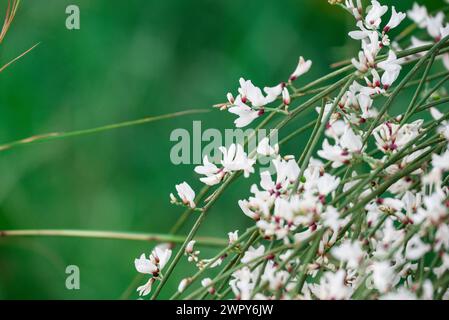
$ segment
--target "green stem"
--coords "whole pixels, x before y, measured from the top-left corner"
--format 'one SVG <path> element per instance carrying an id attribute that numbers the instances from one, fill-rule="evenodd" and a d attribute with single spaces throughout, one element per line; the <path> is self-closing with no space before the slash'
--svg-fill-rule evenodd
<path id="1" fill-rule="evenodd" d="M 150 241 L 162 242 L 183 243 L 185 238 L 184 236 L 178 236 L 166 234 L 118 232 L 110 231 L 88 230 L 77 230 L 33 229 L 27 230 L 0 230 L 0 238 L 5 237 L 66 237 L 85 238 L 108 239 L 120 240 L 141 241 L 151 242 Z M 208 237 L 198 237 L 196 240 L 198 245 L 217 247 L 222 247 L 227 245 L 227 240 L 218 238 Z"/>
<path id="2" fill-rule="evenodd" d="M 107 131 L 144 124 L 161 120 L 170 119 L 186 115 L 196 114 L 208 112 L 210 110 L 196 109 L 188 110 L 156 116 L 118 123 L 87 129 L 67 132 L 56 132 L 45 134 L 32 136 L 27 138 L 0 145 L 0 152 L 19 146 L 61 139 L 78 136 L 100 133 L 101 132 Z"/>
<path id="3" fill-rule="evenodd" d="M 430 71 L 435 60 L 436 55 L 439 51 L 435 51 L 431 56 L 425 70 L 420 82 L 410 103 L 405 113 L 405 114 L 401 120 L 401 125 L 405 124 L 407 120 L 411 117 L 416 109 L 416 104 L 419 96 L 423 88 Z"/>

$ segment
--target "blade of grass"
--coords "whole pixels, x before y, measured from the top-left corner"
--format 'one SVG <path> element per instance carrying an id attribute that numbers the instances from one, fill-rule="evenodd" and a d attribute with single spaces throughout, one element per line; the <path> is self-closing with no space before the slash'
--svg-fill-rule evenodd
<path id="1" fill-rule="evenodd" d="M 88 129 L 65 132 L 57 132 L 33 136 L 23 139 L 0 145 L 0 152 L 11 149 L 15 147 L 37 143 L 68 138 L 93 134 L 128 127 L 145 124 L 161 120 L 170 119 L 186 115 L 196 114 L 208 112 L 210 110 L 202 109 L 193 109 L 189 110 L 172 113 L 156 116 L 143 118 L 135 120 L 122 122 L 98 127 Z"/>

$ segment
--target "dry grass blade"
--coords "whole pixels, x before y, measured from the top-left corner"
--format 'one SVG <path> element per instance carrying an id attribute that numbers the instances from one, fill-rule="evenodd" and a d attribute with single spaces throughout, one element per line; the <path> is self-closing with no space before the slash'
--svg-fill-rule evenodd
<path id="1" fill-rule="evenodd" d="M 0 73 L 2 72 L 11 65 L 17 61 L 30 52 L 40 44 L 41 43 L 38 43 L 36 44 L 21 54 L 7 63 L 1 67 L 0 68 Z"/>
<path id="2" fill-rule="evenodd" d="M 0 34 L 0 44 L 1 44 L 5 37 L 13 21 L 20 3 L 20 0 L 8 0 L 8 4 L 7 6 L 6 13 L 3 25 Z"/>

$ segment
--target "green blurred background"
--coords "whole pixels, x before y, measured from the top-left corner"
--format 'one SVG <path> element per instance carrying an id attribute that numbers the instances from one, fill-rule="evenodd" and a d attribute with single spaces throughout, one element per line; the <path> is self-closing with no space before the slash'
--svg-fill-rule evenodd
<path id="1" fill-rule="evenodd" d="M 0 64 L 4 64 L 36 43 L 42 42 L 34 51 L 0 74 L 0 144 L 41 133 L 79 129 L 193 108 L 207 108 L 224 100 L 227 92 L 236 90 L 240 76 L 252 79 L 256 85 L 275 85 L 286 78 L 295 67 L 299 54 L 314 61 L 312 70 L 299 84 L 328 73 L 330 63 L 355 55 L 359 44 L 348 39 L 347 32 L 353 29 L 353 20 L 338 7 L 328 5 L 326 0 L 295 0 L 273 1 L 247 0 L 132 0 L 124 1 L 92 0 L 23 0 L 17 16 L 0 49 Z M 93 135 L 33 145 L 0 153 L 0 229 L 93 229 L 144 232 L 167 232 L 183 210 L 169 204 L 168 193 L 173 192 L 175 183 L 187 181 L 197 190 L 202 186 L 190 165 L 173 165 L 170 161 L 170 132 L 177 128 L 191 129 L 193 120 L 203 120 L 203 128 L 232 128 L 233 115 L 216 112 L 180 118 Z M 136 275 L 132 260 L 143 252 L 149 253 L 154 244 L 139 242 L 61 238 L 1 238 L 0 243 L 0 299 L 115 299 L 121 297 Z M 220 199 L 201 228 L 199 234 L 220 237 L 235 229 L 244 230 L 251 222 L 239 211 L 236 201 L 248 195 L 248 186 L 255 180 L 240 180 Z M 65 28 L 65 8 L 70 4 L 79 5 L 81 12 L 81 30 L 70 31 Z M 65 289 L 65 267 L 73 264 L 79 266 L 81 273 L 81 289 L 72 291 Z M 183 276 L 195 269 L 183 261 L 160 296 L 167 299 Z M 283 149 L 283 153 L 298 153 L 302 143 L 292 142 Z M 401 11 L 411 7 L 412 1 L 382 1 L 397 6 Z M 441 7 L 443 0 L 420 0 L 431 8 Z M 203 256 L 212 256 L 217 250 L 203 250 Z M 0 0 L 2 16 L 8 1 Z M 305 118 L 294 120 L 293 126 L 305 123 Z M 183 234 L 191 227 L 192 219 L 184 228 Z M 134 288 L 129 298 L 137 298 Z"/>

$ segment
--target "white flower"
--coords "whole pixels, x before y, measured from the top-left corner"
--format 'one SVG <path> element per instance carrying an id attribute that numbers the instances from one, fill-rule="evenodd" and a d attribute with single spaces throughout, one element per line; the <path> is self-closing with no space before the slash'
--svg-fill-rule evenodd
<path id="1" fill-rule="evenodd" d="M 434 168 L 445 171 L 449 171 L 449 148 L 446 152 L 441 155 L 435 154 L 432 155 L 432 164 Z"/>
<path id="2" fill-rule="evenodd" d="M 385 295 L 380 297 L 380 300 L 417 300 L 416 295 L 405 288 L 404 287 L 400 287 L 396 292 L 392 292 L 388 293 Z"/>
<path id="3" fill-rule="evenodd" d="M 381 19 L 384 14 L 388 11 L 388 6 L 382 6 L 378 1 L 374 0 L 372 0 L 371 4 L 371 8 L 365 18 L 365 25 L 371 29 L 378 29 L 382 21 Z"/>
<path id="4" fill-rule="evenodd" d="M 290 106 L 291 99 L 288 89 L 285 87 L 282 92 L 282 96 L 284 105 L 288 106 L 289 104 Z"/>
<path id="5" fill-rule="evenodd" d="M 144 296 L 150 293 L 152 285 L 159 275 L 160 272 L 164 267 L 170 258 L 172 251 L 165 246 L 167 245 L 163 244 L 155 247 L 150 255 L 149 259 L 146 258 L 145 254 L 142 254 L 137 260 L 136 258 L 134 262 L 136 270 L 140 273 L 153 275 L 144 285 L 138 287 L 137 290 L 140 296 Z"/>
<path id="6" fill-rule="evenodd" d="M 343 270 L 339 270 L 336 272 L 325 272 L 320 280 L 320 286 L 317 288 L 312 290 L 317 297 L 322 300 L 340 300 L 349 299 L 351 294 L 351 290 L 345 284 L 346 272 Z"/>
<path id="7" fill-rule="evenodd" d="M 408 17 L 412 20 L 421 28 L 425 28 L 427 25 L 427 20 L 428 14 L 427 9 L 425 6 L 421 6 L 417 3 L 415 2 L 412 9 L 407 12 Z"/>
<path id="8" fill-rule="evenodd" d="M 142 254 L 139 258 L 134 260 L 136 270 L 140 273 L 149 274 L 153 274 L 153 273 L 158 271 L 158 269 L 157 265 L 151 262 L 149 258 L 148 260 L 145 255 L 146 254 Z"/>
<path id="9" fill-rule="evenodd" d="M 359 243 L 357 242 L 352 243 L 350 240 L 345 240 L 340 246 L 332 248 L 332 255 L 336 258 L 341 261 L 346 262 L 349 268 L 357 268 L 363 257 L 364 253 Z"/>
<path id="10" fill-rule="evenodd" d="M 350 10 L 357 21 L 362 19 L 361 13 L 363 9 L 361 2 L 361 0 L 357 0 L 357 6 L 355 6 L 353 0 L 345 0 L 345 4 L 346 8 Z"/>
<path id="11" fill-rule="evenodd" d="M 285 83 L 281 83 L 274 87 L 264 87 L 264 91 L 267 95 L 265 99 L 266 104 L 268 104 L 275 101 L 282 93 L 282 92 L 285 87 Z"/>
<path id="12" fill-rule="evenodd" d="M 159 271 L 161 271 L 169 260 L 171 256 L 172 252 L 172 251 L 164 246 L 156 246 L 153 250 L 150 256 L 150 260 L 155 264 L 159 266 L 158 267 Z"/>
<path id="13" fill-rule="evenodd" d="M 425 219 L 431 224 L 438 224 L 449 214 L 448 210 L 443 201 L 447 195 L 440 191 L 441 192 L 434 192 L 432 195 L 423 197 L 423 203 L 425 208 L 418 208 L 418 215 L 421 219 Z M 442 183 L 439 180 L 438 183 Z M 440 172 L 439 170 L 436 171 Z"/>
<path id="14" fill-rule="evenodd" d="M 444 274 L 448 269 L 449 271 L 449 255 L 446 253 L 444 253 L 441 258 L 442 259 L 442 263 L 440 266 L 433 269 L 433 273 L 439 278 L 444 275 Z"/>
<path id="15" fill-rule="evenodd" d="M 430 246 L 424 243 L 421 239 L 419 235 L 414 235 L 408 242 L 406 248 L 406 258 L 410 260 L 417 260 L 421 258 L 423 256 L 430 250 Z"/>
<path id="16" fill-rule="evenodd" d="M 277 180 L 278 182 L 282 180 L 288 181 L 291 183 L 295 182 L 299 175 L 300 171 L 299 167 L 295 159 L 291 159 L 287 161 L 272 161 L 275 165 L 278 177 Z"/>
<path id="17" fill-rule="evenodd" d="M 387 261 L 382 261 L 378 262 L 374 262 L 371 268 L 373 272 L 372 276 L 374 287 L 382 293 L 386 293 L 394 283 L 395 274 L 394 269 L 391 265 L 391 263 Z"/>
<path id="18" fill-rule="evenodd" d="M 248 158 L 241 145 L 239 144 L 232 144 L 227 150 L 225 147 L 221 147 L 218 149 L 222 152 L 223 158 L 221 162 L 226 172 L 244 171 L 244 176 L 247 177 L 252 173 L 254 173 L 253 165 L 255 164 L 256 160 Z"/>
<path id="19" fill-rule="evenodd" d="M 317 152 L 320 157 L 327 160 L 332 161 L 332 166 L 333 168 L 337 168 L 348 162 L 351 158 L 351 155 L 346 151 L 338 145 L 333 145 L 335 146 L 330 145 L 327 139 L 326 138 L 323 142 L 322 149 Z"/>
<path id="20" fill-rule="evenodd" d="M 246 80 L 242 78 L 241 77 L 239 81 L 240 83 L 240 87 L 238 90 L 241 96 L 241 99 L 244 104 L 248 99 L 251 102 L 252 106 L 256 107 L 260 107 L 266 105 L 266 101 L 264 96 L 260 88 L 253 85 L 254 84 L 250 81 L 252 80 Z"/>
<path id="21" fill-rule="evenodd" d="M 368 62 L 363 51 L 360 51 L 358 55 L 358 61 L 356 58 L 352 58 L 351 61 L 352 65 L 359 71 L 363 73 L 368 71 L 369 67 Z"/>
<path id="22" fill-rule="evenodd" d="M 397 57 L 394 51 L 390 50 L 389 53 L 387 60 L 378 63 L 378 67 L 384 70 L 385 71 L 381 79 L 383 85 L 385 89 L 389 88 L 396 80 L 399 76 L 400 72 L 402 68 L 398 61 Z"/>
<path id="23" fill-rule="evenodd" d="M 388 33 L 390 30 L 396 28 L 402 21 L 406 16 L 406 14 L 401 12 L 396 12 L 396 10 L 394 6 L 392 8 L 392 14 L 390 19 L 388 23 L 384 28 L 384 32 Z"/>
<path id="24" fill-rule="evenodd" d="M 208 185 L 212 186 L 218 184 L 222 179 L 225 173 L 222 169 L 220 169 L 214 164 L 209 161 L 207 156 L 206 155 L 203 159 L 203 165 L 201 166 L 196 166 L 194 170 L 194 171 L 199 174 L 204 175 L 207 177 L 200 178 L 200 181 Z"/>
<path id="25" fill-rule="evenodd" d="M 185 205 L 189 205 L 191 208 L 195 208 L 196 206 L 194 201 L 195 197 L 195 193 L 188 183 L 184 182 L 175 186 L 179 197 Z"/>
<path id="26" fill-rule="evenodd" d="M 259 117 L 260 113 L 260 111 L 255 110 L 249 107 L 249 106 L 242 102 L 240 96 L 236 99 L 234 106 L 228 109 L 229 112 L 237 115 L 238 117 L 234 122 L 235 126 L 238 128 L 245 127 L 249 125 L 252 121 Z"/>
<path id="27" fill-rule="evenodd" d="M 341 219 L 339 213 L 335 208 L 331 206 L 327 206 L 326 210 L 323 214 L 322 216 L 323 220 L 323 225 L 330 228 L 335 232 L 338 232 L 340 228 L 344 226 L 349 218 L 343 219 Z"/>
<path id="28" fill-rule="evenodd" d="M 254 220 L 258 220 L 260 217 L 260 215 L 256 212 L 251 209 L 252 203 L 246 200 L 239 200 L 238 203 L 239 206 L 245 215 L 249 217 Z M 257 200 L 257 198 L 254 198 L 252 199 Z"/>
<path id="29" fill-rule="evenodd" d="M 203 165 L 195 167 L 195 173 L 207 176 L 199 179 L 200 181 L 211 186 L 215 185 L 221 182 L 226 173 L 231 173 L 237 171 L 243 171 L 245 177 L 246 177 L 255 172 L 253 166 L 257 160 L 248 158 L 241 145 L 239 144 L 233 144 L 227 149 L 221 146 L 219 149 L 222 154 L 222 158 L 221 163 L 224 168 L 219 168 L 208 160 L 207 155 L 203 159 Z"/>
<path id="30" fill-rule="evenodd" d="M 346 127 L 345 131 L 341 138 L 340 143 L 341 146 L 348 151 L 353 153 L 356 152 L 360 152 L 362 148 L 363 144 L 362 139 L 360 136 L 355 134 L 353 130 L 349 127 Z"/>
<path id="31" fill-rule="evenodd" d="M 237 230 L 233 232 L 229 232 L 228 234 L 229 244 L 231 245 L 235 243 L 238 239 L 238 230 Z"/>
<path id="32" fill-rule="evenodd" d="M 206 278 L 201 281 L 201 285 L 206 288 L 208 288 L 208 292 L 213 295 L 215 293 L 215 289 L 212 286 L 213 282 L 212 279 L 208 278 Z"/>
<path id="33" fill-rule="evenodd" d="M 155 280 L 154 278 L 150 278 L 144 285 L 138 287 L 137 290 L 139 294 L 139 296 L 144 296 L 148 295 L 151 291 L 152 285 L 153 284 Z"/>
<path id="34" fill-rule="evenodd" d="M 445 16 L 442 12 L 438 12 L 436 16 L 428 16 L 426 19 L 426 23 L 427 31 L 429 34 L 431 36 L 437 41 L 441 40 L 441 29 L 443 26 L 443 22 L 445 18 Z"/>
<path id="35" fill-rule="evenodd" d="M 449 34 L 449 24 L 445 24 L 447 25 L 445 27 L 441 27 L 440 30 L 441 38 L 444 38 L 448 36 Z"/>
<path id="36" fill-rule="evenodd" d="M 362 22 L 363 21 L 358 21 L 356 25 L 358 26 L 360 30 L 352 31 L 348 34 L 352 39 L 357 40 L 362 40 L 369 37 L 372 32 L 377 32 L 375 31 L 369 30 L 365 28 Z"/>
<path id="37" fill-rule="evenodd" d="M 194 246 L 196 242 L 195 240 L 191 240 L 191 242 L 190 240 L 186 246 L 185 251 L 188 255 L 189 254 L 193 253 L 194 249 Z"/>
<path id="38" fill-rule="evenodd" d="M 327 173 L 326 173 L 322 175 L 322 176 L 318 178 L 317 183 L 317 188 L 320 195 L 326 196 L 330 194 L 332 192 L 336 190 L 340 183 L 341 179 L 338 177 L 333 176 Z"/>
<path id="39" fill-rule="evenodd" d="M 435 251 L 439 251 L 443 248 L 447 250 L 449 249 L 449 226 L 443 223 L 438 226 L 438 227 L 437 231 L 435 235 L 436 240 Z"/>
<path id="40" fill-rule="evenodd" d="M 257 249 L 252 246 L 251 245 L 245 253 L 241 260 L 241 263 L 248 264 L 248 263 L 251 264 L 251 262 L 258 258 L 263 256 L 265 251 L 265 247 L 262 245 L 260 245 Z"/>
<path id="41" fill-rule="evenodd" d="M 238 300 L 250 300 L 252 292 L 254 288 L 256 279 L 258 277 L 257 274 L 251 272 L 251 270 L 247 267 L 238 270 L 232 274 L 233 279 L 229 283 L 230 286 L 234 294 Z"/>
<path id="42" fill-rule="evenodd" d="M 305 59 L 301 56 L 299 59 L 298 65 L 297 66 L 293 73 L 291 75 L 289 79 L 290 81 L 294 81 L 295 80 L 301 76 L 309 71 L 312 65 L 312 61 L 310 60 L 305 61 Z"/>
<path id="43" fill-rule="evenodd" d="M 279 146 L 277 143 L 274 147 L 270 146 L 270 140 L 268 137 L 264 137 L 259 143 L 256 150 L 258 154 L 265 156 L 273 156 L 279 153 Z"/>
<path id="44" fill-rule="evenodd" d="M 213 283 L 212 279 L 208 278 L 204 278 L 201 282 L 201 285 L 204 287 L 208 287 Z"/>
<path id="45" fill-rule="evenodd" d="M 376 141 L 376 144 L 379 150 L 383 152 L 400 150 L 402 148 L 411 141 L 415 139 L 419 135 L 423 120 L 417 120 L 412 123 L 406 124 L 402 126 L 390 122 L 386 122 L 377 127 L 373 132 L 373 135 Z"/>
<path id="46" fill-rule="evenodd" d="M 233 97 L 232 93 L 228 92 L 230 93 L 227 93 L 227 98 L 228 102 L 232 105 L 234 104 L 235 100 L 234 95 Z"/>
<path id="47" fill-rule="evenodd" d="M 444 136 L 448 141 L 449 139 L 449 122 L 447 121 L 441 121 L 441 125 L 438 129 L 438 132 Z M 444 115 L 437 109 L 436 108 L 432 108 L 431 107 L 430 112 L 432 116 L 435 120 L 440 120 L 442 119 Z"/>
<path id="48" fill-rule="evenodd" d="M 191 282 L 191 278 L 185 278 L 181 280 L 178 287 L 178 292 L 181 293 L 185 290 L 185 289 Z"/>

